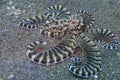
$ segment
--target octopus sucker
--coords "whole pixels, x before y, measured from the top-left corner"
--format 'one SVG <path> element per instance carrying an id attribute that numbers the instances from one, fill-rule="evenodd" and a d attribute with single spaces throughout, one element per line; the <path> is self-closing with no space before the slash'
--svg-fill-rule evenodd
<path id="1" fill-rule="evenodd" d="M 113 50 L 114 50 L 118 49 L 119 45 L 117 41 L 117 38 L 113 32 L 112 34 L 112 31 L 105 29 L 91 29 L 89 32 L 91 36 L 92 39 L 96 42 L 97 42 L 101 43 L 102 47 L 106 49 Z"/>
<path id="2" fill-rule="evenodd" d="M 74 59 L 71 61 L 70 62 L 68 66 L 68 70 L 74 74 L 75 75 L 80 77 L 87 78 L 91 76 L 93 76 L 98 73 L 101 69 L 101 58 L 99 50 L 93 41 L 91 41 L 91 39 L 86 36 L 82 34 L 78 36 L 80 41 L 77 43 L 80 43 L 79 46 L 82 47 L 83 51 L 85 52 L 84 57 L 84 61 L 83 61 L 80 59 L 76 59 L 76 57 L 71 59 Z M 72 62 L 73 61 L 75 62 Z"/>
<path id="3" fill-rule="evenodd" d="M 52 18 L 59 19 L 68 18 L 71 14 L 72 13 L 68 11 L 66 7 L 65 9 L 62 5 L 54 5 L 49 7 L 48 7 L 46 12 L 45 15 L 48 15 L 52 17 Z"/>

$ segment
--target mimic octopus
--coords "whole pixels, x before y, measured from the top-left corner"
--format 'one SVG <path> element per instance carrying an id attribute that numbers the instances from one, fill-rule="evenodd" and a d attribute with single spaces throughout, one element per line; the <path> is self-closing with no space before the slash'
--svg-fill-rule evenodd
<path id="1" fill-rule="evenodd" d="M 70 61 L 67 66 L 68 70 L 75 75 L 83 78 L 87 78 L 96 75 L 101 69 L 101 62 L 102 60 L 100 51 L 96 43 L 100 43 L 101 45 L 104 49 L 113 50 L 117 50 L 119 46 L 116 36 L 110 30 L 106 29 L 101 29 L 95 28 L 95 24 L 93 16 L 91 14 L 84 10 L 82 9 L 81 11 L 80 9 L 76 10 L 75 14 L 71 14 L 71 12 L 66 8 L 65 8 L 61 5 L 54 5 L 48 7 L 45 13 L 40 16 L 36 16 L 29 18 L 26 19 L 20 22 L 19 21 L 19 26 L 24 27 L 28 29 L 32 29 L 35 28 L 39 29 L 39 33 L 43 35 L 48 36 L 54 38 L 59 38 L 61 39 L 58 44 L 57 44 L 49 49 L 44 51 L 42 51 L 46 45 L 47 43 L 44 41 L 37 41 L 30 43 L 27 47 L 26 55 L 30 58 L 30 60 L 38 64 L 45 65 L 47 66 L 50 65 L 58 63 L 67 59 L 72 55 L 73 55 L 76 53 L 82 52 L 84 56 L 80 57 L 79 53 L 77 56 L 72 57 Z"/>

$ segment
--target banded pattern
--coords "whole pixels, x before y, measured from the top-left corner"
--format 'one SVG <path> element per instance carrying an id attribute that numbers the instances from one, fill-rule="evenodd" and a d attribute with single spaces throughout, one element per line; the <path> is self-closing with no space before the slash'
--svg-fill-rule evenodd
<path id="1" fill-rule="evenodd" d="M 30 59 L 32 61 L 39 64 L 46 65 L 48 66 L 49 65 L 57 63 L 64 60 L 65 59 L 67 59 L 72 53 L 73 55 L 73 52 L 76 46 L 75 35 L 73 35 L 75 34 L 71 35 L 64 39 L 57 45 L 49 50 L 45 51 L 46 52 L 41 52 L 41 50 L 39 50 L 40 46 L 45 45 L 45 44 L 46 43 L 39 41 L 34 42 L 29 45 L 28 45 L 26 54 Z"/>
<path id="2" fill-rule="evenodd" d="M 75 15 L 71 15 L 71 14 L 67 9 L 60 5 L 55 5 L 47 8 L 47 10 L 44 15 L 40 16 L 36 16 L 31 18 L 26 19 L 18 24 L 20 25 L 20 26 L 28 28 L 28 29 L 35 28 L 39 27 L 39 33 L 50 37 L 62 37 L 62 41 L 61 41 L 56 45 L 49 49 L 45 49 L 45 51 L 42 51 L 42 50 L 44 46 L 48 46 L 46 42 L 42 41 L 36 41 L 28 45 L 26 54 L 30 59 L 32 61 L 38 64 L 46 65 L 46 66 L 58 63 L 66 59 L 72 55 L 73 53 L 77 53 L 77 50 L 76 52 L 74 51 L 78 48 L 76 47 L 80 47 L 84 54 L 84 56 L 80 57 L 80 55 L 77 57 L 72 57 L 70 62 L 68 65 L 68 70 L 74 74 L 75 75 L 83 78 L 87 78 L 91 76 L 96 75 L 101 69 L 101 60 L 100 51 L 92 40 L 93 40 L 96 42 L 101 42 L 103 47 L 106 49 L 112 49 L 110 50 L 117 49 L 118 49 L 118 45 L 119 45 L 114 34 L 110 31 L 106 29 L 93 29 L 95 21 L 94 20 L 93 16 L 83 9 L 82 10 L 78 9 L 76 14 Z M 82 33 L 86 31 L 84 30 L 87 30 L 87 33 L 90 34 L 92 39 L 89 38 L 85 35 Z"/>
<path id="3" fill-rule="evenodd" d="M 48 15 L 55 19 L 64 19 L 69 17 L 70 15 L 71 17 L 71 12 L 68 11 L 66 7 L 65 9 L 62 5 L 54 5 L 49 7 L 48 7 L 46 12 L 45 15 Z"/>
<path id="4" fill-rule="evenodd" d="M 43 25 L 49 18 L 49 16 L 47 15 L 43 15 L 41 16 L 37 16 L 31 17 L 26 19 L 21 22 L 20 21 L 18 25 L 22 27 L 24 27 L 28 29 L 31 29 L 40 27 L 40 25 Z"/>
<path id="5" fill-rule="evenodd" d="M 87 78 L 96 74 L 101 70 L 101 58 L 99 50 L 93 41 L 91 41 L 91 39 L 87 37 L 83 34 L 81 34 L 80 33 L 79 38 L 78 42 L 79 40 L 78 44 L 80 48 L 82 48 L 85 54 L 84 55 L 84 60 L 83 60 L 79 57 L 75 57 L 71 58 L 71 60 L 69 64 L 68 65 L 68 70 L 73 73 L 73 74 L 82 78 Z"/>
<path id="6" fill-rule="evenodd" d="M 54 20 L 46 21 L 47 22 L 42 25 L 43 26 L 46 28 L 64 28 L 64 27 L 69 25 L 70 21 L 70 20 L 65 19 L 61 19 L 57 20 L 53 19 Z"/>
<path id="7" fill-rule="evenodd" d="M 117 36 L 116 38 L 115 34 L 113 34 L 110 30 L 104 29 L 92 29 L 88 31 L 90 34 L 92 38 L 95 42 L 97 42 L 101 43 L 103 48 L 111 50 L 117 50 L 119 46 L 119 45 L 117 41 Z"/>
<path id="8" fill-rule="evenodd" d="M 61 37 L 69 35 L 73 33 L 80 33 L 84 32 L 84 28 L 85 28 L 83 23 L 79 22 L 77 19 L 67 20 L 62 19 L 58 20 L 54 20 L 48 21 L 48 22 L 44 24 L 44 28 L 42 28 L 39 30 L 40 34 L 45 35 L 51 37 Z"/>
<path id="9" fill-rule="evenodd" d="M 84 25 L 85 25 L 87 29 L 90 29 L 94 27 L 95 25 L 94 26 L 95 22 L 93 16 L 88 12 L 83 9 L 80 10 L 79 8 L 77 11 L 76 19 L 77 18 L 81 21 L 82 20 Z"/>
<path id="10" fill-rule="evenodd" d="M 65 32 L 64 32 L 67 28 L 68 26 L 69 28 L 69 23 L 70 21 L 69 20 L 62 19 L 58 20 L 53 20 L 47 21 L 44 25 L 40 25 L 44 27 L 44 28 L 39 29 L 39 33 L 43 35 L 45 35 L 49 37 L 60 37 L 64 36 Z"/>
<path id="11" fill-rule="evenodd" d="M 64 32 L 60 31 L 59 32 L 53 31 L 49 31 L 49 29 L 40 29 L 39 32 L 40 34 L 45 35 L 49 37 L 64 37 L 67 33 L 66 34 L 64 30 Z"/>

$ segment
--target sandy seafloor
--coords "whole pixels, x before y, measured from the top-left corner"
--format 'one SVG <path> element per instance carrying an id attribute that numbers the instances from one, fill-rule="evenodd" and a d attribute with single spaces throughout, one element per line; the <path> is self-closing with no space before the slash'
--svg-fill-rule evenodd
<path id="1" fill-rule="evenodd" d="M 75 76 L 68 71 L 66 67 L 67 64 L 70 59 L 68 59 L 58 64 L 46 67 L 46 66 L 39 65 L 32 62 L 29 59 L 25 54 L 26 50 L 26 46 L 30 43 L 37 40 L 43 40 L 47 39 L 45 38 L 37 32 L 39 31 L 37 30 L 29 30 L 22 28 L 16 24 L 18 23 L 18 22 L 26 18 L 28 18 L 35 15 L 39 15 L 43 13 L 46 9 L 47 7 L 48 6 L 56 4 L 61 4 L 66 6 L 73 14 L 75 11 L 75 9 L 82 8 L 92 13 L 94 17 L 96 22 L 96 26 L 100 28 L 106 28 L 115 32 L 118 38 L 118 41 L 120 41 L 120 0 L 0 0 L 0 80 L 120 80 L 120 48 L 116 51 L 112 51 L 101 49 L 102 61 L 102 69 L 100 73 L 94 77 L 93 77 L 86 79 L 82 79 L 78 77 Z M 12 11 L 10 8 L 11 6 L 15 6 L 15 9 L 20 9 L 20 14 L 15 15 L 10 12 L 15 12 L 14 7 Z"/>

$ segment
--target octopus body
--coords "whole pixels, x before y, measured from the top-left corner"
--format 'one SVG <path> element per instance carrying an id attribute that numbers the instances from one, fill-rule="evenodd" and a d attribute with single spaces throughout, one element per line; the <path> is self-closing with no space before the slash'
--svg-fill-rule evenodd
<path id="1" fill-rule="evenodd" d="M 37 41 L 32 43 L 27 47 L 27 51 L 26 54 L 31 60 L 32 61 L 38 63 L 38 64 L 47 65 L 47 66 L 53 64 L 57 63 L 64 60 L 65 59 L 66 59 L 71 55 L 72 55 L 75 48 L 76 48 L 75 35 L 74 34 L 69 36 L 68 35 L 67 39 L 63 39 L 60 43 L 48 50 L 44 52 L 41 52 L 40 46 L 45 46 L 45 42 L 41 41 Z"/>
<path id="2" fill-rule="evenodd" d="M 50 22 L 43 25 L 44 27 L 43 29 L 42 27 L 39 31 L 39 33 L 50 37 L 61 37 L 72 34 L 73 33 L 80 33 L 84 32 L 84 26 L 82 22 L 80 22 L 72 20 L 66 20 L 60 19 L 59 21 L 57 20 L 51 20 Z"/>
<path id="3" fill-rule="evenodd" d="M 54 38 L 57 37 L 61 38 L 61 41 L 56 45 L 44 51 L 41 50 L 46 49 L 43 47 L 47 46 L 46 42 L 44 41 L 36 41 L 31 43 L 27 48 L 26 54 L 30 59 L 32 61 L 39 64 L 46 65 L 46 66 L 58 63 L 68 58 L 72 55 L 76 54 L 77 53 L 81 53 L 76 56 L 71 58 L 71 59 L 67 66 L 68 70 L 75 75 L 83 78 L 87 78 L 96 75 L 101 69 L 101 56 L 99 48 L 96 46 L 96 42 L 102 44 L 102 46 L 104 49 L 115 50 L 119 48 L 119 45 L 116 39 L 117 39 L 115 35 L 110 30 L 104 29 L 96 29 L 94 25 L 94 20 L 93 16 L 86 11 L 84 10 L 80 10 L 78 9 L 76 13 L 73 16 L 67 9 L 60 5 L 55 5 L 47 8 L 47 11 L 41 16 L 37 16 L 30 18 L 26 19 L 18 24 L 21 26 L 30 29 L 35 28 L 39 28 L 39 32 L 40 34 Z M 89 37 L 85 34 L 89 34 L 90 35 Z M 79 55 L 83 53 L 83 56 Z M 79 49 L 77 52 L 77 48 Z"/>

